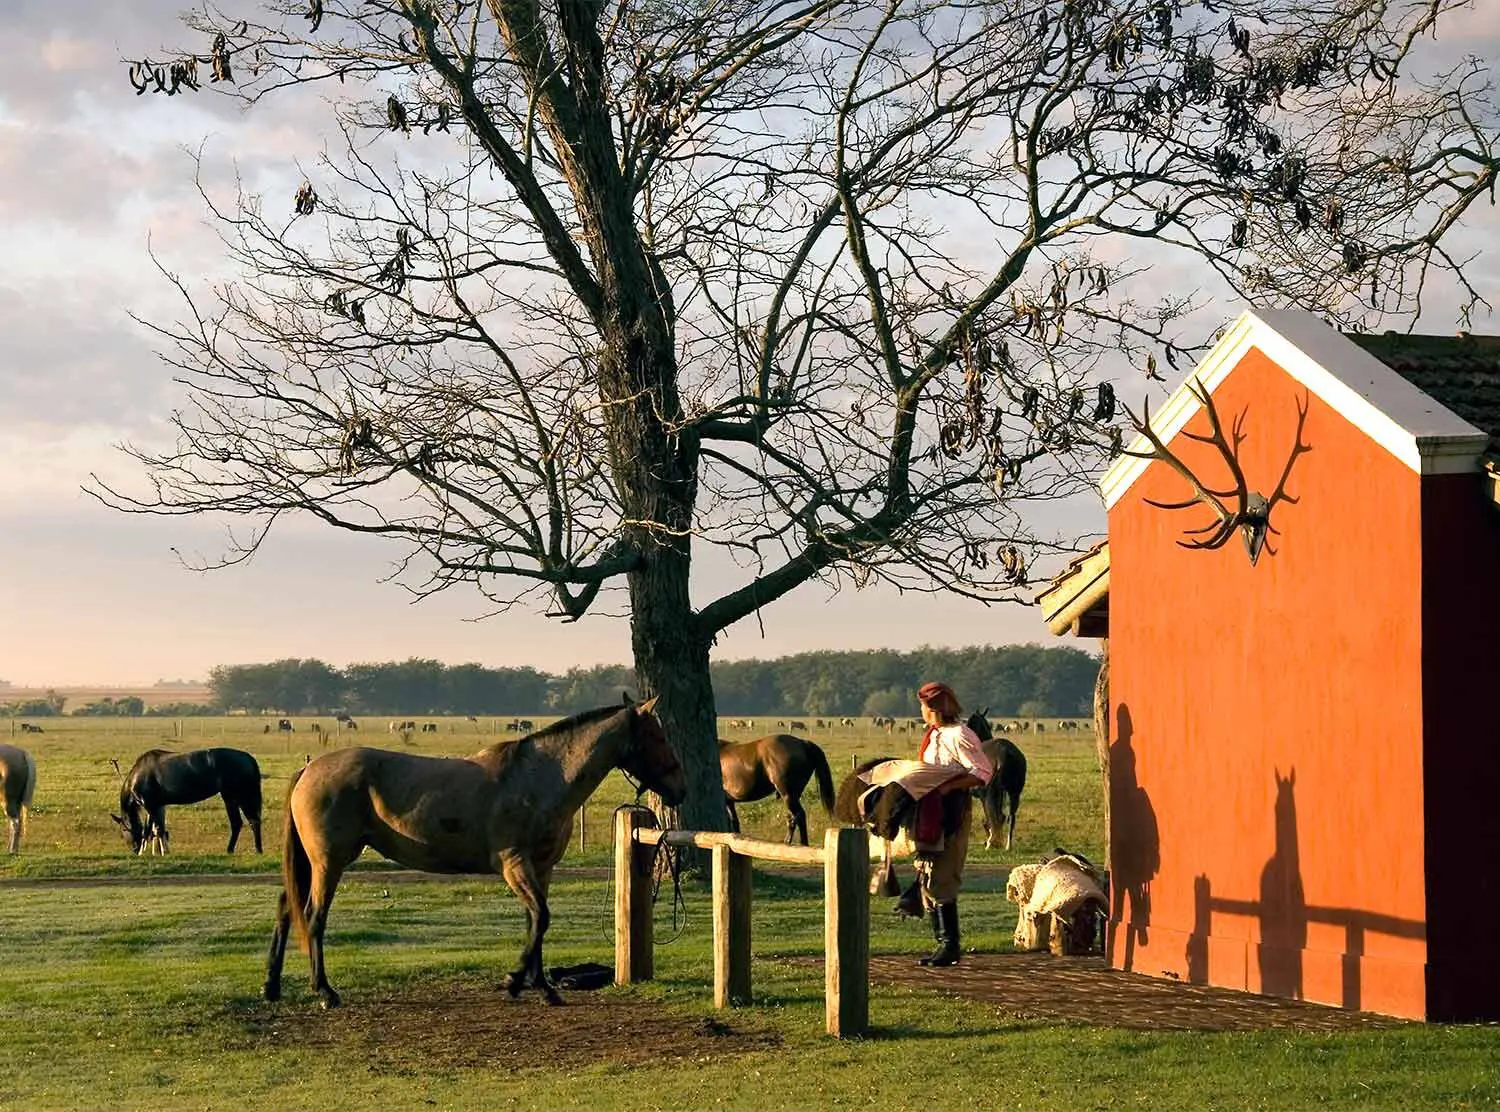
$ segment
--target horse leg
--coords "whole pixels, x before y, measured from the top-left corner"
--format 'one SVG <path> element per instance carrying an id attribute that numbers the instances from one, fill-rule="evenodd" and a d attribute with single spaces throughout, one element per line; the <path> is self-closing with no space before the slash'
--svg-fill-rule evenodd
<path id="1" fill-rule="evenodd" d="M 169 835 L 165 822 L 164 808 L 157 811 L 148 811 L 147 824 L 147 838 L 152 847 L 152 855 L 166 856 L 168 852 Z M 147 843 L 143 843 L 143 852 Z"/>
<path id="2" fill-rule="evenodd" d="M 14 816 L 8 816 L 9 828 L 9 843 L 8 852 L 15 855 L 18 851 L 21 833 L 21 820 L 18 814 Z"/>
<path id="3" fill-rule="evenodd" d="M 289 899 L 284 887 L 278 900 L 275 922 L 267 962 L 266 977 L 263 988 L 263 998 L 268 1001 L 277 1001 L 280 997 L 280 985 L 286 946 L 289 934 L 291 917 Z"/>
<path id="4" fill-rule="evenodd" d="M 738 835 L 741 831 L 734 800 L 726 795 L 725 800 L 728 819 L 729 831 Z"/>
<path id="5" fill-rule="evenodd" d="M 538 877 L 529 861 L 519 856 L 507 856 L 502 864 L 501 873 L 507 884 L 526 909 L 528 918 L 528 936 L 518 968 L 506 975 L 503 983 L 510 996 L 515 998 L 522 988 L 533 985 L 542 991 L 549 1004 L 561 1004 L 563 1000 L 546 978 L 542 962 L 542 940 L 550 922 L 550 912 L 545 895 L 546 886 Z"/>
<path id="6" fill-rule="evenodd" d="M 308 947 L 310 962 L 310 984 L 325 1010 L 335 1008 L 341 1004 L 340 997 L 327 980 L 324 956 L 324 935 L 328 912 L 341 872 L 333 869 L 325 862 L 320 869 L 316 863 L 313 868 L 309 894 L 307 921 Z"/>
<path id="7" fill-rule="evenodd" d="M 800 837 L 800 844 L 808 846 L 807 822 L 805 810 L 802 806 L 798 797 L 789 795 L 785 799 L 788 815 L 788 827 L 786 844 L 791 845 L 796 837 Z"/>
<path id="8" fill-rule="evenodd" d="M 1012 796 L 1010 801 L 1007 832 L 1005 842 L 1005 849 L 1010 850 L 1012 845 L 1017 806 L 1019 801 L 1018 797 Z"/>
<path id="9" fill-rule="evenodd" d="M 247 812 L 246 818 L 250 826 L 253 837 L 255 852 L 258 854 L 262 853 L 262 840 L 261 821 L 259 813 L 251 814 Z"/>
<path id="10" fill-rule="evenodd" d="M 243 824 L 237 807 L 225 793 L 222 798 L 228 818 L 230 831 L 226 854 L 233 854 Z"/>

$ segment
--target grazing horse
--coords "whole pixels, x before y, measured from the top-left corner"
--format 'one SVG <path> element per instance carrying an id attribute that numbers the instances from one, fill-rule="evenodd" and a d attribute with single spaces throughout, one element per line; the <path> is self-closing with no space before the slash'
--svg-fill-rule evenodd
<path id="1" fill-rule="evenodd" d="M 18 852 L 21 837 L 34 792 L 36 780 L 35 760 L 25 750 L 6 744 L 0 744 L 0 799 L 3 803 L 5 816 L 9 824 L 9 837 L 8 852 L 14 854 Z"/>
<path id="2" fill-rule="evenodd" d="M 738 743 L 719 740 L 719 759 L 731 829 L 738 834 L 740 827 L 734 803 L 761 800 L 774 793 L 784 801 L 787 809 L 787 845 L 799 836 L 801 844 L 808 845 L 807 820 L 800 798 L 810 779 L 816 776 L 822 803 L 831 816 L 834 804 L 834 786 L 824 752 L 815 743 L 787 734 L 776 734 L 748 742 Z"/>
<path id="3" fill-rule="evenodd" d="M 988 784 L 973 791 L 982 803 L 981 811 L 986 837 L 985 848 L 992 848 L 996 831 L 1005 828 L 1005 847 L 1008 851 L 1012 846 L 1016 813 L 1026 781 L 1027 762 L 1022 750 L 1006 738 L 994 736 L 986 708 L 970 716 L 966 724 L 981 740 L 984 749 L 994 765 L 994 772 Z"/>
<path id="4" fill-rule="evenodd" d="M 465 759 L 437 758 L 366 748 L 353 748 L 324 754 L 293 775 L 287 803 L 281 892 L 262 991 L 267 1000 L 278 1000 L 286 941 L 293 928 L 310 956 L 312 986 L 325 1009 L 339 1005 L 339 996 L 326 979 L 323 942 L 328 910 L 341 875 L 367 846 L 407 867 L 434 873 L 499 873 L 527 910 L 529 932 L 518 967 L 503 982 L 512 997 L 526 986 L 538 987 L 550 1004 L 562 1002 L 543 969 L 542 941 L 551 920 L 547 897 L 553 870 L 569 843 L 575 814 L 612 769 L 619 767 L 675 806 L 686 797 L 686 777 L 654 714 L 655 699 L 583 712 L 513 742 L 498 742 Z"/>
<path id="5" fill-rule="evenodd" d="M 226 853 L 233 853 L 242 827 L 241 814 L 250 825 L 257 854 L 262 851 L 261 826 L 262 800 L 260 767 L 252 755 L 238 749 L 219 747 L 178 753 L 156 748 L 140 755 L 125 777 L 120 792 L 120 814 L 110 816 L 122 828 L 133 851 L 142 855 L 150 842 L 165 855 L 169 836 L 165 823 L 165 806 L 200 802 L 218 794 L 222 799 L 229 819 L 230 833 Z"/>

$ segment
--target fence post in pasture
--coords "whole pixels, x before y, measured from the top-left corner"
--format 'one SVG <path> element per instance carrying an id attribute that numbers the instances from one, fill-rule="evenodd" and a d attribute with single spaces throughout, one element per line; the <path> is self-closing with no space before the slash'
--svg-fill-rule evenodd
<path id="1" fill-rule="evenodd" d="M 724 845 L 713 845 L 712 850 L 712 889 L 714 944 L 714 1002 L 716 1007 L 747 1005 L 751 1002 L 751 919 L 752 859 Z"/>
<path id="2" fill-rule="evenodd" d="M 653 847 L 637 845 L 634 835 L 637 829 L 657 827 L 654 815 L 646 809 L 633 807 L 617 810 L 614 829 L 615 847 L 615 984 L 626 984 L 650 980 L 654 977 L 654 952 L 651 865 L 654 859 Z"/>
<path id="3" fill-rule="evenodd" d="M 825 835 L 825 1013 L 827 1033 L 836 1037 L 863 1035 L 868 1027 L 869 977 L 869 832 L 863 827 L 830 828 Z"/>
<path id="4" fill-rule="evenodd" d="M 578 837 L 579 849 L 580 853 L 585 852 L 587 847 L 587 802 L 585 801 L 579 808 L 578 816 L 579 820 Z"/>

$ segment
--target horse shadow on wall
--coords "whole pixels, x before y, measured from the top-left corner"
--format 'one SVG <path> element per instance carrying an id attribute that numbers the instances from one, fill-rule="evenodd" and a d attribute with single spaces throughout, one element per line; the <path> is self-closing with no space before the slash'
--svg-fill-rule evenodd
<path id="1" fill-rule="evenodd" d="M 1160 836 L 1155 812 L 1148 794 L 1139 784 L 1133 740 L 1133 724 L 1129 707 L 1122 703 L 1117 708 L 1117 725 L 1109 751 L 1111 920 L 1124 935 L 1119 968 L 1133 969 L 1135 944 L 1147 945 L 1150 920 L 1150 887 L 1160 867 Z M 1121 941 L 1112 937 L 1111 954 Z"/>
<path id="2" fill-rule="evenodd" d="M 1255 917 L 1259 922 L 1259 945 L 1255 948 L 1260 980 L 1259 993 L 1296 1000 L 1304 997 L 1303 962 L 1310 916 L 1301 875 L 1295 787 L 1296 775 L 1294 768 L 1284 778 L 1274 769 L 1276 795 L 1273 806 L 1274 849 L 1261 871 L 1258 901 L 1214 900 L 1208 876 L 1201 874 L 1194 878 L 1194 924 L 1186 948 L 1187 979 L 1194 984 L 1209 984 L 1208 942 L 1216 909 Z M 1350 1006 L 1358 1006 L 1357 992 Z"/>

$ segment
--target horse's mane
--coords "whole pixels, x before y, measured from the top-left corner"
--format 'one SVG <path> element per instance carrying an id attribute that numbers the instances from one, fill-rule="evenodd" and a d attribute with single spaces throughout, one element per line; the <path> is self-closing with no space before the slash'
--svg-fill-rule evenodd
<path id="1" fill-rule="evenodd" d="M 627 708 L 625 704 L 615 704 L 582 712 L 561 720 L 527 736 L 530 740 L 540 740 L 584 726 L 614 715 Z"/>
<path id="2" fill-rule="evenodd" d="M 479 758 L 483 757 L 496 773 L 501 772 L 519 757 L 523 747 L 576 729 L 614 715 L 624 708 L 623 704 L 604 707 L 582 712 L 561 720 L 520 739 L 502 739 L 479 751 L 474 757 Z"/>

